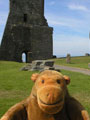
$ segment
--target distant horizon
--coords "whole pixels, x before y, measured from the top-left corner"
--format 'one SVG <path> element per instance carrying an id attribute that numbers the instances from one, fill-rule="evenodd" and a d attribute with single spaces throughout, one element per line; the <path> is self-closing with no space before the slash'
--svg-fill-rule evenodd
<path id="1" fill-rule="evenodd" d="M 65 55 L 53 55 L 57 57 L 55 58 L 66 58 L 67 54 Z M 84 57 L 86 55 L 74 55 L 74 56 L 70 54 L 72 58 L 73 57 Z M 22 61 L 25 62 L 26 61 L 25 58 L 26 60 L 25 56 L 26 58 L 25 54 L 22 54 Z M 90 54 L 89 52 L 88 54 Z M 69 54 L 69 53 L 68 52 L 68 54 Z"/>

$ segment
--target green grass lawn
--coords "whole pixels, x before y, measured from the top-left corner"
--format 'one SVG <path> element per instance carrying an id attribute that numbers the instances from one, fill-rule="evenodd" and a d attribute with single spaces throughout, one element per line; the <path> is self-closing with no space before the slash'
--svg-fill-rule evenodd
<path id="1" fill-rule="evenodd" d="M 66 63 L 66 58 L 52 59 L 54 60 L 56 64 L 61 65 L 69 66 L 73 67 L 77 67 L 81 68 L 90 69 L 88 67 L 88 63 L 90 63 L 90 56 L 85 56 L 81 57 L 72 57 L 71 59 L 71 63 L 69 64 Z"/>
<path id="2" fill-rule="evenodd" d="M 20 71 L 20 69 L 24 64 L 25 63 L 8 62 L 4 62 L 0 61 L 0 118 L 11 106 L 27 97 L 30 93 L 31 89 L 33 85 L 33 83 L 30 79 L 30 77 L 33 72 L 27 71 Z M 62 70 L 62 73 L 66 75 L 70 76 L 71 80 L 71 84 L 68 87 L 70 94 L 78 99 L 88 111 L 90 115 L 90 76 L 86 75 L 85 75 L 78 73 L 67 71 Z"/>

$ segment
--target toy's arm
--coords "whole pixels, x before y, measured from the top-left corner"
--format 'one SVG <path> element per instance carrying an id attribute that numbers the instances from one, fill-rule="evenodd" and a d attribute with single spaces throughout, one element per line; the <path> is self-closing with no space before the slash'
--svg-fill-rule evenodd
<path id="1" fill-rule="evenodd" d="M 90 120 L 89 117 L 88 113 L 84 108 L 77 100 L 72 97 L 69 97 L 66 101 L 66 108 L 68 116 L 70 119 L 71 120 Z"/>
<path id="2" fill-rule="evenodd" d="M 21 103 L 23 102 L 19 103 L 10 108 L 3 116 L 0 120 L 27 120 L 27 114 L 26 109 L 24 105 L 24 104 Z"/>

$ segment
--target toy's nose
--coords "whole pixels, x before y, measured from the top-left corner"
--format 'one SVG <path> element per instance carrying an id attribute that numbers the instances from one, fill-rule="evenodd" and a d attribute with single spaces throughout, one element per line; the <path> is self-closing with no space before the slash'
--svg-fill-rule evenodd
<path id="1" fill-rule="evenodd" d="M 38 91 L 38 96 L 40 100 L 44 103 L 48 105 L 53 105 L 57 103 L 63 99 L 64 98 L 64 94 L 63 90 L 59 87 L 54 86 L 50 85 L 52 86 L 46 86 L 42 88 L 42 89 Z"/>
<path id="2" fill-rule="evenodd" d="M 47 94 L 47 98 L 50 103 L 53 103 L 54 99 L 54 93 L 50 92 L 48 93 Z"/>
<path id="3" fill-rule="evenodd" d="M 55 103 L 61 99 L 63 95 L 62 93 L 64 92 L 60 91 L 60 89 L 54 88 L 47 88 L 47 89 L 44 95 L 45 96 L 44 99 L 48 104 L 52 104 Z"/>

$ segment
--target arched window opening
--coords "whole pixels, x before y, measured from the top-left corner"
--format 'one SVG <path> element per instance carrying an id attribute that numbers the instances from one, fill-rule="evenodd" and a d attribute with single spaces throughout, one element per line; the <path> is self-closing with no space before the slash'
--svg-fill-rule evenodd
<path id="1" fill-rule="evenodd" d="M 27 62 L 26 59 L 26 53 L 22 53 L 22 62 Z"/>
<path id="2" fill-rule="evenodd" d="M 26 24 L 27 20 L 27 14 L 24 14 L 24 21 Z"/>

